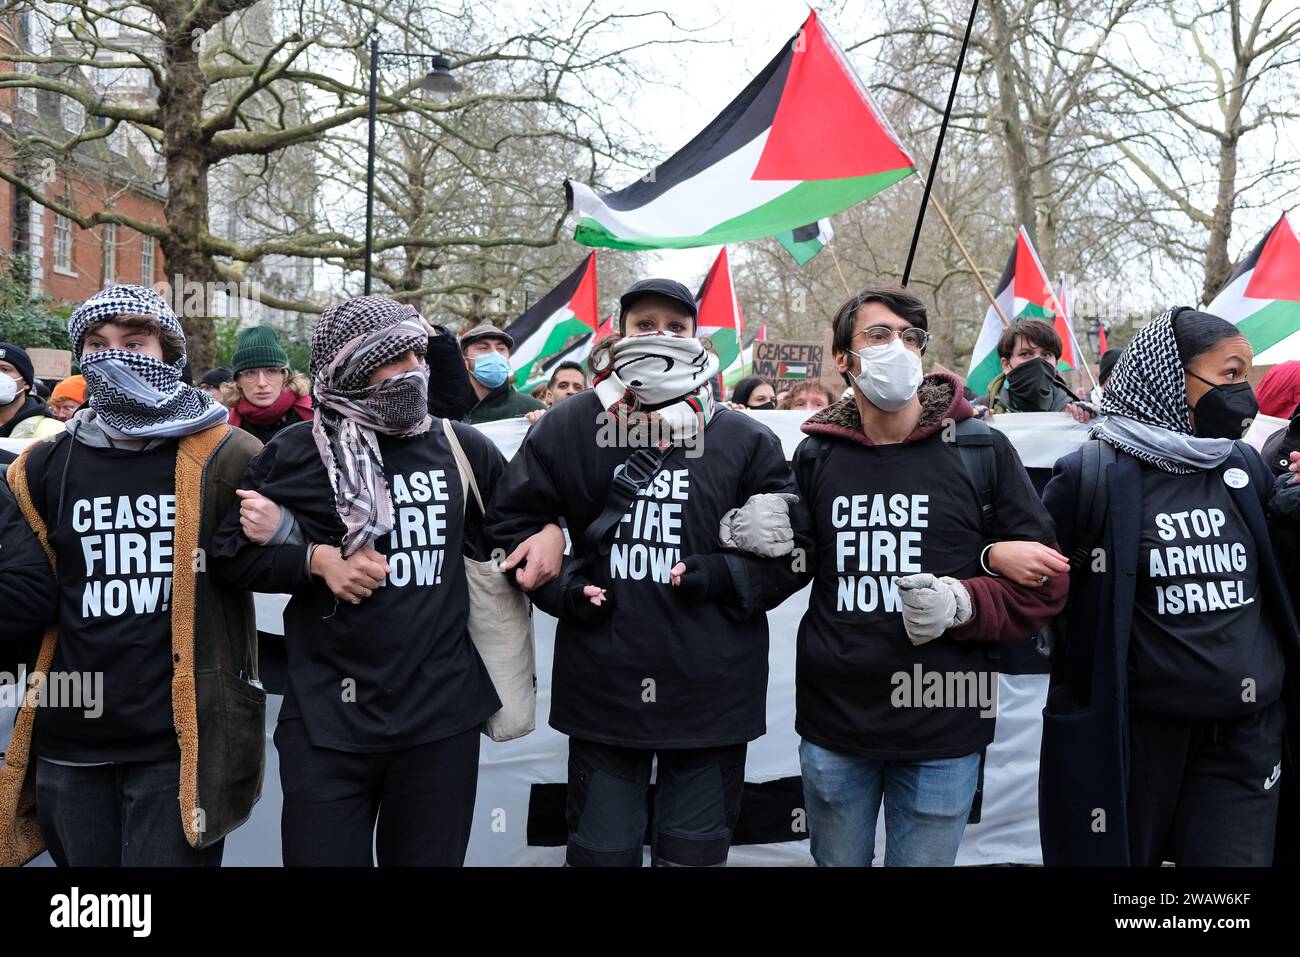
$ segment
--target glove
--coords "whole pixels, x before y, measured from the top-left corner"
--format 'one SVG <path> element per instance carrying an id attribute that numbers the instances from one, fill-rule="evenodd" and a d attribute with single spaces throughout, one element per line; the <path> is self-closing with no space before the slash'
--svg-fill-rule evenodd
<path id="1" fill-rule="evenodd" d="M 674 589 L 680 600 L 690 604 L 696 604 L 706 601 L 722 601 L 734 595 L 733 579 L 724 554 L 714 553 L 687 557 L 683 562 L 685 569 L 680 577 L 680 583 Z"/>
<path id="2" fill-rule="evenodd" d="M 722 517 L 719 528 L 719 538 L 723 547 L 745 551 L 761 557 L 779 557 L 791 553 L 794 546 L 789 510 L 791 504 L 800 498 L 792 493 L 757 493 L 749 498 L 741 507 L 731 509 Z"/>
<path id="3" fill-rule="evenodd" d="M 926 572 L 900 577 L 897 582 L 898 593 L 903 606 L 903 620 L 909 638 L 913 644 L 918 646 L 937 638 L 951 627 L 963 625 L 971 619 L 973 612 L 970 596 L 960 581 L 950 577 L 937 577 Z"/>
<path id="4" fill-rule="evenodd" d="M 537 607 L 563 621 L 577 624 L 586 627 L 594 627 L 611 617 L 612 597 L 607 590 L 601 605 L 595 605 L 583 592 L 584 587 L 594 584 L 586 576 L 584 563 L 566 557 L 560 575 L 551 581 L 530 593 L 530 598 Z"/>

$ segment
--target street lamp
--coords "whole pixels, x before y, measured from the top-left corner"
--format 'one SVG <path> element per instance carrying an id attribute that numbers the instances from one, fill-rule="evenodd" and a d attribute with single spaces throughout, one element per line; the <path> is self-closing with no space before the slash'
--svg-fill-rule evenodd
<path id="1" fill-rule="evenodd" d="M 370 295 L 372 284 L 373 213 L 376 143 L 378 65 L 381 57 L 398 57 L 430 60 L 428 72 L 417 88 L 425 93 L 440 95 L 454 93 L 464 88 L 452 75 L 450 59 L 443 55 L 412 54 L 400 51 L 380 51 L 378 31 L 371 31 L 369 44 L 370 63 L 369 78 L 369 118 L 366 197 L 364 295 Z"/>

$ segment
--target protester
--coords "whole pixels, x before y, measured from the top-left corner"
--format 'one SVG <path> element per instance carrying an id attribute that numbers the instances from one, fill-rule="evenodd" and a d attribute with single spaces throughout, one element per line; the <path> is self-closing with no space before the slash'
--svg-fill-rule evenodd
<path id="1" fill-rule="evenodd" d="M 442 426 L 428 415 L 427 331 L 413 307 L 369 295 L 347 301 L 324 312 L 311 338 L 316 417 L 280 431 L 247 469 L 240 497 L 256 492 L 283 508 L 295 530 L 279 540 L 245 532 L 253 524 L 242 508 L 231 509 L 213 545 L 212 573 L 220 582 L 292 596 L 283 616 L 289 681 L 275 734 L 283 789 L 282 846 L 285 865 L 371 866 L 377 849 L 379 865 L 459 866 L 464 860 L 474 807 L 481 725 L 501 704 L 467 631 L 469 597 L 461 555 L 487 560 L 477 506 L 464 502 L 453 452 Z M 453 426 L 485 498 L 491 497 L 505 464 L 495 446 L 471 427 Z"/>
<path id="2" fill-rule="evenodd" d="M 1274 482 L 1254 450 L 1238 441 L 1258 408 L 1247 379 L 1254 354 L 1235 326 L 1213 315 L 1178 306 L 1139 330 L 1113 368 L 1093 442 L 1061 459 L 1043 497 L 1067 554 L 1075 554 L 1066 644 L 1056 649 L 1044 725 L 1039 813 L 1045 864 L 1123 866 L 1263 866 L 1272 863 L 1279 801 L 1296 802 L 1296 790 L 1275 786 L 1282 771 L 1284 725 L 1296 702 L 1283 702 L 1286 661 L 1297 662 L 1300 637 L 1265 517 Z"/>
<path id="3" fill-rule="evenodd" d="M 53 390 L 48 405 L 52 416 L 64 422 L 71 418 L 87 401 L 87 386 L 84 376 L 74 375 L 61 380 Z"/>
<path id="4" fill-rule="evenodd" d="M 997 662 L 987 653 L 995 638 L 1027 638 L 1062 608 L 1066 592 L 1065 561 L 1051 546 L 1054 534 L 1014 450 L 1003 435 L 974 420 L 958 380 L 942 372 L 922 377 L 921 357 L 929 340 L 925 304 L 900 287 L 868 288 L 847 301 L 833 318 L 833 361 L 855 394 L 813 415 L 801 428 L 809 435 L 795 453 L 794 468 L 802 500 L 794 515 L 809 523 L 814 548 L 804 576 L 814 583 L 797 638 L 796 725 L 812 855 L 820 866 L 871 866 L 881 801 L 886 809 L 886 866 L 953 864 L 980 778 L 981 752 L 993 739 Z M 972 675 L 969 698 L 922 701 L 922 675 Z M 917 686 L 900 692 L 900 677 Z M 966 457 L 978 454 L 978 471 Z"/>
<path id="5" fill-rule="evenodd" d="M 63 428 L 62 422 L 53 415 L 45 403 L 35 393 L 36 380 L 33 363 L 25 350 L 12 343 L 0 342 L 0 438 L 27 439 L 40 438 L 60 432 Z"/>
<path id="6" fill-rule="evenodd" d="M 1292 418 L 1300 405 L 1300 360 L 1291 360 L 1274 365 L 1262 378 L 1256 393 L 1260 414 L 1277 418 Z"/>
<path id="7" fill-rule="evenodd" d="M 814 380 L 807 380 L 793 385 L 778 402 L 778 409 L 810 412 L 815 412 L 827 407 L 837 401 L 836 396 L 823 384 Z"/>
<path id="8" fill-rule="evenodd" d="M 550 725 L 569 736 L 566 861 L 573 866 L 640 866 L 647 821 L 646 801 L 653 760 L 657 760 L 652 863 L 717 867 L 724 865 L 739 810 L 747 743 L 764 733 L 768 642 L 766 612 L 799 587 L 790 562 L 721 548 L 720 521 L 741 506 L 747 521 L 785 509 L 787 496 L 794 486 L 780 443 L 766 427 L 714 404 L 710 381 L 718 373 L 718 359 L 696 339 L 696 304 L 689 290 L 675 281 L 651 278 L 634 284 L 622 297 L 618 336 L 604 339 L 591 355 L 595 386 L 558 404 L 533 428 L 510 464 L 489 510 L 488 531 L 494 544 L 509 550 L 550 523 L 565 519 L 574 545 L 558 579 L 532 593 L 536 603 L 559 619 L 552 676 Z"/>
<path id="9" fill-rule="evenodd" d="M 1000 337 L 997 347 L 1002 373 L 993 379 L 989 387 L 990 407 L 994 413 L 1068 411 L 1078 422 L 1088 422 L 1096 413 L 1095 408 L 1080 400 L 1058 375 L 1057 368 L 1062 352 L 1061 341 L 1051 323 L 1036 319 L 1017 319 L 1009 324 Z"/>
<path id="10" fill-rule="evenodd" d="M 229 423 L 254 435 L 264 444 L 281 431 L 293 424 L 312 418 L 311 385 L 307 377 L 290 369 L 288 356 L 280 344 L 273 326 L 262 325 L 241 330 L 232 362 L 233 380 L 221 386 L 222 400 L 230 409 Z"/>
<path id="11" fill-rule="evenodd" d="M 223 367 L 217 367 L 206 372 L 201 378 L 197 387 L 216 401 L 223 402 L 222 386 L 233 381 L 234 377 L 230 369 Z"/>
<path id="12" fill-rule="evenodd" d="M 0 821 L 0 847 L 20 845 L 20 858 L 39 851 L 41 834 L 56 864 L 79 866 L 219 866 L 225 835 L 246 820 L 260 792 L 264 755 L 264 694 L 257 681 L 256 631 L 251 596 L 201 575 L 200 549 L 234 500 L 233 491 L 258 442 L 225 424 L 226 410 L 178 379 L 185 360 L 185 339 L 178 319 L 160 295 L 142 286 L 110 286 L 79 306 L 69 319 L 69 338 L 91 393 L 91 407 L 76 413 L 63 434 L 28 447 L 8 471 L 9 484 L 31 529 L 48 537 L 58 583 L 58 621 L 45 632 L 40 661 L 56 675 L 96 676 L 95 699 L 21 711 L 6 760 L 35 773 L 37 832 L 22 815 Z M 0 808 L 19 809 L 17 775 L 5 778 Z"/>
<path id="13" fill-rule="evenodd" d="M 737 410 L 772 410 L 776 408 L 775 389 L 769 381 L 760 376 L 748 376 L 740 380 L 733 389 L 728 407 Z"/>
<path id="14" fill-rule="evenodd" d="M 535 398 L 519 393 L 515 387 L 509 364 L 509 356 L 514 344 L 512 338 L 498 327 L 484 323 L 461 335 L 460 343 L 464 365 L 471 375 L 471 384 L 478 401 L 464 416 L 464 421 L 476 424 L 523 416 L 532 411 L 546 409 L 545 404 Z"/>
<path id="15" fill-rule="evenodd" d="M 556 366 L 547 384 L 547 405 L 552 407 L 562 400 L 584 391 L 589 385 L 586 373 L 581 363 L 573 361 L 563 361 Z"/>

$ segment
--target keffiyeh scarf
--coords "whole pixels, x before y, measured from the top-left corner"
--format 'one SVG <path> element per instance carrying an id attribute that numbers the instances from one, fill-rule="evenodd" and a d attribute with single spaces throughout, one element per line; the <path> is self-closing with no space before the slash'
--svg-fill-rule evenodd
<path id="1" fill-rule="evenodd" d="M 335 495 L 336 510 L 345 527 L 342 553 L 345 558 L 393 529 L 393 508 L 377 435 L 412 436 L 427 432 L 432 422 L 427 409 L 428 369 L 420 368 L 370 384 L 369 379 L 376 369 L 410 349 L 422 358 L 427 350 L 427 333 L 414 309 L 384 297 L 373 296 L 356 298 L 326 311 L 313 334 L 311 367 L 314 375 L 313 395 L 316 407 L 312 433 Z"/>
<path id="2" fill-rule="evenodd" d="M 702 432 L 714 414 L 711 379 L 718 374 L 718 358 L 696 339 L 657 333 L 623 338 L 612 345 L 609 367 L 595 377 L 595 390 L 603 408 L 619 417 L 621 425 L 630 433 L 645 428 L 660 448 L 690 440 Z M 668 435 L 664 436 L 660 421 L 668 427 Z"/>
<path id="3" fill-rule="evenodd" d="M 205 393 L 180 381 L 187 360 L 184 354 L 170 364 L 146 355 L 112 349 L 81 355 L 84 336 L 89 325 L 127 315 L 153 316 L 163 329 L 183 336 L 182 326 L 166 300 L 153 290 L 139 286 L 121 285 L 108 287 L 76 308 L 69 320 L 69 334 L 90 394 L 90 405 L 102 430 L 109 436 L 121 439 L 173 438 L 192 434 L 226 421 L 228 412 Z"/>
<path id="4" fill-rule="evenodd" d="M 1120 356 L 1103 392 L 1101 412 L 1105 417 L 1089 434 L 1146 463 L 1173 474 L 1188 474 L 1216 467 L 1226 460 L 1234 447 L 1231 439 L 1195 437 L 1190 421 L 1184 369 L 1179 356 L 1173 323 L 1177 313 L 1186 307 L 1177 307 L 1159 316 L 1138 332 Z"/>

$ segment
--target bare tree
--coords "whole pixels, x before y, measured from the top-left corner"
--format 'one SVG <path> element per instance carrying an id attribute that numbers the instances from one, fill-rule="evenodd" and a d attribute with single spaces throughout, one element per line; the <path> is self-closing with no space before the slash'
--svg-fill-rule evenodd
<path id="1" fill-rule="evenodd" d="M 636 50 L 672 41 L 654 29 L 674 26 L 666 15 L 609 13 L 592 2 L 573 13 L 543 10 L 490 35 L 467 32 L 460 25 L 497 22 L 490 3 L 467 0 L 458 11 L 438 12 L 411 0 L 383 4 L 360 0 L 304 0 L 259 21 L 260 30 L 238 29 L 257 0 L 73 0 L 61 3 L 2 0 L 0 13 L 27 17 L 49 38 L 44 47 L 7 53 L 17 69 L 0 75 L 0 88 L 31 88 L 79 103 L 89 120 L 84 129 L 61 139 L 4 130 L 10 156 L 0 156 L 0 175 L 32 200 L 87 228 L 113 222 L 157 239 L 172 273 L 199 287 L 245 279 L 249 267 L 273 256 L 324 260 L 354 271 L 362 265 L 364 242 L 356 210 L 364 182 L 340 183 L 351 195 L 337 198 L 333 215 L 270 215 L 244 238 L 221 236 L 210 226 L 210 175 L 222 164 L 274 165 L 297 147 L 314 149 L 327 137 L 347 133 L 355 138 L 368 111 L 366 39 L 377 28 L 387 45 L 416 52 L 447 52 L 466 90 L 437 103 L 411 97 L 423 76 L 417 68 L 392 84 L 387 68 L 377 107 L 381 122 L 416 116 L 437 129 L 441 142 L 481 151 L 471 118 L 486 110 L 533 105 L 542 128 L 565 121 L 596 143 L 604 130 L 593 85 L 614 87 L 636 72 L 629 62 Z M 159 182 L 165 194 L 165 224 L 147 223 L 111 207 L 87 214 L 43 191 L 41 181 L 26 174 L 32 155 L 72 162 L 83 143 L 114 134 L 125 125 L 157 150 Z M 557 243 L 561 196 L 557 186 L 553 216 L 503 224 L 502 231 L 485 231 L 477 220 L 452 227 L 426 220 L 376 235 L 375 253 L 387 265 L 394 250 L 418 267 L 422 256 L 463 249 L 496 250 L 546 247 Z M 86 75 L 96 69 L 147 76 L 151 97 L 128 99 L 98 94 Z M 183 316 L 196 365 L 207 363 L 214 353 L 209 303 L 205 297 Z M 274 306 L 318 312 L 322 303 L 265 298 Z M 602 159 L 611 155 L 607 142 L 593 148 Z M 325 213 L 325 196 L 312 212 Z M 620 28 L 636 39 L 617 38 Z"/>

